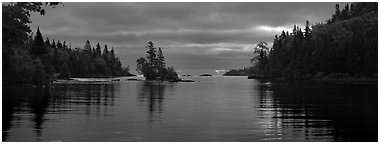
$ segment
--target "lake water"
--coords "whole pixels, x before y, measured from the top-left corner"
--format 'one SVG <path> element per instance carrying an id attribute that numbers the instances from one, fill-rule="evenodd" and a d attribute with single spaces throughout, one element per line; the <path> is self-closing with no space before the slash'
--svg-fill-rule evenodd
<path id="1" fill-rule="evenodd" d="M 2 141 L 8 141 L 127 141 L 285 141 L 378 141 L 377 84 L 355 84 L 295 81 L 269 81 L 251 80 L 244 77 L 194 77 L 195 83 L 168 83 L 128 81 L 123 81 L 106 85 L 56 85 L 50 88 L 41 89 L 33 88 L 3 88 L 2 105 Z"/>

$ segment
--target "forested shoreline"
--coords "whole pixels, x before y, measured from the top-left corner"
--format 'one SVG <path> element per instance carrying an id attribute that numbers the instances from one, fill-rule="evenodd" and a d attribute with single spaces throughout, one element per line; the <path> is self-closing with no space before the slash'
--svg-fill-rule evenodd
<path id="1" fill-rule="evenodd" d="M 62 42 L 46 38 L 44 39 L 39 27 L 38 27 L 34 35 L 28 24 L 32 22 L 29 14 L 35 12 L 44 15 L 45 11 L 44 7 L 49 6 L 54 7 L 59 6 L 63 3 L 54 2 L 50 3 L 33 2 L 29 3 L 20 2 L 14 3 L 3 4 L 3 46 L 3 84 L 24 84 L 43 85 L 52 80 L 59 79 L 70 79 L 71 77 L 84 78 L 97 78 L 127 76 L 135 76 L 129 72 L 129 66 L 123 69 L 119 58 L 116 57 L 113 47 L 111 49 L 105 44 L 103 48 L 98 42 L 94 48 L 88 39 L 82 48 L 72 48 L 71 43 Z M 165 67 L 165 60 L 161 48 L 154 47 L 153 42 L 149 41 L 146 47 L 148 49 L 146 58 L 141 58 L 137 60 L 137 71 L 149 80 L 181 81 L 173 67 Z"/>
<path id="2" fill-rule="evenodd" d="M 128 67 L 123 69 L 120 60 L 116 56 L 113 48 L 109 49 L 105 44 L 103 48 L 97 42 L 96 47 L 92 47 L 89 40 L 87 40 L 83 48 L 73 48 L 64 41 L 63 42 L 54 40 L 50 41 L 49 38 L 44 39 L 39 27 L 34 36 L 28 24 L 31 23 L 30 17 L 30 13 L 35 12 L 45 15 L 45 11 L 42 6 L 58 6 L 62 3 L 43 3 L 39 2 L 33 3 L 17 3 L 2 4 L 3 12 L 3 45 L 3 84 L 30 84 L 41 85 L 45 84 L 51 80 L 58 79 L 67 79 L 73 77 L 113 77 L 125 75 L 130 75 Z"/>
<path id="3" fill-rule="evenodd" d="M 249 71 L 251 75 L 259 75 L 268 78 L 301 79 L 320 78 L 326 77 L 331 78 L 377 78 L 377 56 L 378 38 L 377 3 L 353 3 L 345 5 L 342 10 L 337 3 L 335 13 L 326 23 L 318 23 L 312 26 L 307 21 L 303 30 L 295 24 L 292 32 L 287 32 L 283 31 L 280 35 L 276 35 L 274 39 L 272 48 L 268 48 L 266 44 L 260 44 L 256 47 L 255 51 L 258 55 L 250 60 L 254 63 L 252 67 L 239 70 L 233 70 L 226 73 L 246 73 L 248 69 L 254 69 Z"/>
<path id="4" fill-rule="evenodd" d="M 325 78 L 377 78 L 378 20 L 377 3 L 353 3 L 345 5 L 342 9 L 336 4 L 334 15 L 324 23 L 318 23 L 312 26 L 307 20 L 304 29 L 295 25 L 291 32 L 285 31 L 274 37 L 273 44 L 271 48 L 264 42 L 260 42 L 256 47 L 254 52 L 256 56 L 251 59 L 252 66 L 236 70 L 230 70 L 225 75 L 235 75 L 242 76 L 251 75 L 269 78 L 298 79 Z M 48 3 L 36 2 L 18 2 L 2 4 L 3 12 L 3 37 L 2 41 L 3 65 L 3 84 L 45 84 L 51 80 L 58 79 L 68 79 L 72 77 L 115 77 L 129 74 L 129 67 L 123 68 L 120 59 L 116 57 L 114 49 L 98 43 L 93 47 L 88 39 L 82 48 L 72 48 L 70 43 L 43 37 L 43 28 L 37 28 L 35 35 L 28 25 L 32 22 L 29 14 L 34 13 L 46 14 L 44 7 L 49 6 L 54 7 L 62 5 L 57 2 Z M 137 72 L 144 75 L 148 80 L 178 80 L 178 76 L 173 67 L 166 67 L 161 48 L 154 47 L 153 42 L 148 42 L 147 49 L 147 56 L 137 60 Z"/>

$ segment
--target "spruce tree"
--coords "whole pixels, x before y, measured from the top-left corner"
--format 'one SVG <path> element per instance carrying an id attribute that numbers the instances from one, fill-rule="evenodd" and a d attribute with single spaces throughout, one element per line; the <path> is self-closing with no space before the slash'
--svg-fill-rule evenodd
<path id="1" fill-rule="evenodd" d="M 107 46 L 106 44 L 103 50 L 103 55 L 102 53 L 103 58 L 107 61 L 108 54 L 109 52 Z"/>
<path id="2" fill-rule="evenodd" d="M 157 65 L 160 77 L 163 78 L 165 73 L 164 74 L 165 64 L 165 60 L 163 54 L 163 53 L 160 47 L 159 47 L 157 55 Z"/>
<path id="3" fill-rule="evenodd" d="M 154 47 L 154 43 L 151 41 L 149 41 L 146 47 L 148 49 L 147 53 L 147 57 L 148 61 L 152 66 L 153 67 L 154 67 L 157 60 L 156 55 L 156 48 Z"/>
<path id="4" fill-rule="evenodd" d="M 51 47 L 55 49 L 56 48 L 56 44 L 54 38 L 51 44 Z"/>
<path id="5" fill-rule="evenodd" d="M 311 32 L 309 21 L 306 21 L 305 32 L 305 38 L 308 40 L 310 40 Z"/>
<path id="6" fill-rule="evenodd" d="M 47 49 L 45 48 L 43 38 L 41 33 L 39 29 L 39 26 L 37 29 L 36 35 L 34 39 L 34 42 L 32 47 L 31 52 L 32 53 L 34 57 L 43 57 L 46 53 L 47 55 Z"/>
<path id="7" fill-rule="evenodd" d="M 112 47 L 110 52 L 112 60 L 113 59 L 115 59 L 115 56 L 113 47 Z"/>
<path id="8" fill-rule="evenodd" d="M 64 41 L 62 45 L 63 49 L 67 49 L 67 45 L 65 41 Z"/>
<path id="9" fill-rule="evenodd" d="M 50 41 L 48 37 L 47 37 L 45 41 L 45 46 L 49 48 L 51 47 Z"/>
<path id="10" fill-rule="evenodd" d="M 96 57 L 100 57 L 101 55 L 101 48 L 99 43 L 97 43 L 96 48 Z"/>
<path id="11" fill-rule="evenodd" d="M 154 79 L 156 78 L 158 74 L 158 70 L 156 66 L 157 60 L 156 52 L 156 48 L 154 47 L 154 43 L 151 41 L 149 41 L 146 46 L 147 50 L 147 54 L 146 58 L 147 60 L 148 66 L 147 70 L 148 72 L 146 76 L 146 78 L 150 79 Z"/>
<path id="12" fill-rule="evenodd" d="M 58 40 L 57 45 L 56 43 L 56 47 L 59 49 L 62 49 L 63 47 L 62 43 Z"/>
<path id="13" fill-rule="evenodd" d="M 91 45 L 89 40 L 87 40 L 84 47 L 84 51 L 89 54 L 91 53 Z"/>

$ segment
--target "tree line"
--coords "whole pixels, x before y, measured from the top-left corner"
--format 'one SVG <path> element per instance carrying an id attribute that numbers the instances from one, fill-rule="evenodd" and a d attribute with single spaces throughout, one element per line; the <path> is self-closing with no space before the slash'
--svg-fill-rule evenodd
<path id="1" fill-rule="evenodd" d="M 243 68 L 237 69 L 233 69 L 228 71 L 224 74 L 222 75 L 225 76 L 248 76 L 254 73 L 255 71 L 254 67 L 245 67 Z"/>
<path id="2" fill-rule="evenodd" d="M 38 28 L 34 37 L 28 24 L 31 23 L 30 16 L 30 12 L 38 12 L 42 15 L 46 14 L 42 6 L 56 6 L 61 4 L 59 3 L 48 3 L 34 2 L 28 3 L 21 2 L 17 3 L 2 4 L 3 12 L 3 37 L 2 41 L 3 53 L 3 83 L 20 84 L 26 83 L 39 85 L 45 83 L 49 80 L 60 78 L 60 79 L 64 79 L 72 77 L 108 77 L 121 76 L 122 74 L 129 73 L 128 68 L 123 70 L 120 60 L 116 57 L 113 47 L 110 51 L 106 44 L 101 52 L 102 48 L 99 43 L 95 47 L 91 47 L 91 43 L 87 40 L 83 49 L 78 48 L 72 49 L 70 43 L 69 47 L 66 42 L 62 42 L 53 40 L 51 41 L 47 38 L 44 40 L 39 28 Z"/>
<path id="3" fill-rule="evenodd" d="M 250 60 L 254 65 L 254 70 L 253 74 L 274 78 L 305 79 L 313 77 L 323 76 L 340 77 L 377 77 L 377 53 L 378 41 L 377 3 L 352 3 L 348 4 L 341 10 L 337 3 L 335 14 L 325 23 L 318 23 L 310 27 L 309 21 L 307 21 L 303 30 L 299 27 L 295 25 L 291 33 L 283 31 L 280 35 L 276 35 L 274 39 L 272 48 L 269 49 L 265 43 L 258 44 L 255 51 L 258 55 Z"/>

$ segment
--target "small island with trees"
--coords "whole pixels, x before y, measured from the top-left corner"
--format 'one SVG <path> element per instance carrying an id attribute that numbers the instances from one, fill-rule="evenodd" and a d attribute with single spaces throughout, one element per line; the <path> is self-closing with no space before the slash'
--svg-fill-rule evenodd
<path id="1" fill-rule="evenodd" d="M 157 51 L 157 49 L 152 41 L 149 41 L 146 46 L 147 50 L 146 58 L 142 57 L 140 58 L 136 61 L 137 65 L 136 71 L 141 74 L 143 74 L 147 81 L 148 80 L 153 80 L 166 81 L 177 82 L 181 80 L 178 76 L 177 72 L 175 71 L 173 66 L 167 67 L 165 67 L 166 63 L 165 64 L 165 59 L 163 55 L 162 49 L 159 47 Z"/>
<path id="2" fill-rule="evenodd" d="M 143 74 L 147 81 L 160 81 L 179 82 L 196 82 L 192 80 L 184 80 L 180 79 L 178 75 L 173 66 L 167 67 L 166 66 L 165 58 L 162 50 L 160 46 L 157 50 L 152 41 L 148 41 L 146 46 L 145 47 L 147 48 L 146 57 L 141 57 L 136 61 L 137 65 L 136 71 L 140 74 Z"/>

